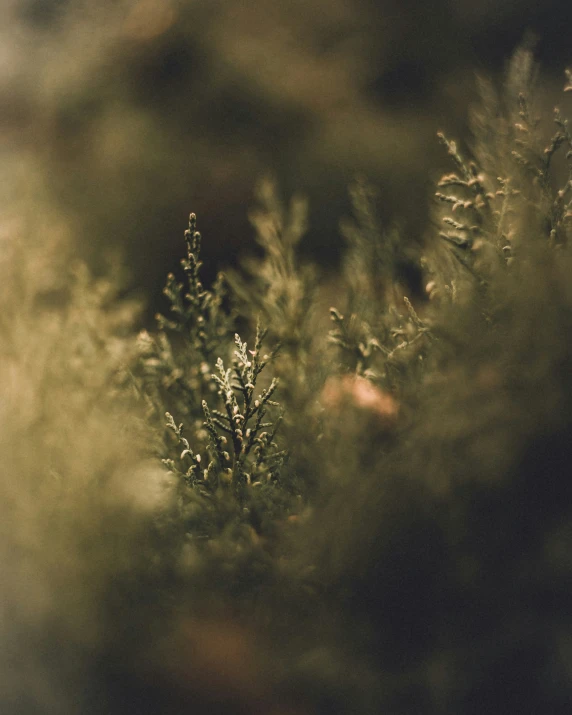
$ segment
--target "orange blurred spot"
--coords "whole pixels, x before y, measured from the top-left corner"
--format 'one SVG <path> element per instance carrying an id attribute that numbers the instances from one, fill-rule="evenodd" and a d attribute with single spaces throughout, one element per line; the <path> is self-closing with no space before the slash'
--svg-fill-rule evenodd
<path id="1" fill-rule="evenodd" d="M 364 377 L 346 375 L 339 377 L 331 377 L 327 380 L 322 392 L 321 400 L 325 407 L 338 410 L 347 402 L 358 408 L 371 412 L 386 421 L 392 421 L 397 417 L 399 410 L 399 405 L 392 395 L 381 390 Z"/>

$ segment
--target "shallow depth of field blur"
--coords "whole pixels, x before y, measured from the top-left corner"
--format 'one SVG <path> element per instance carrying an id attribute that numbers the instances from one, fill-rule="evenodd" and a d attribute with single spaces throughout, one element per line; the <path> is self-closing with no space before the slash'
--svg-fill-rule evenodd
<path id="1" fill-rule="evenodd" d="M 404 247 L 428 242 L 433 181 L 448 168 L 448 158 L 435 135 L 441 130 L 466 142 L 468 112 L 476 98 L 475 73 L 499 77 L 517 45 L 528 42 L 541 66 L 539 104 L 549 110 L 560 99 L 564 67 L 570 66 L 571 3 L 561 1 L 373 0 L 0 0 L 0 571 L 0 700 L 9 715 L 184 712 L 191 701 L 195 712 L 287 715 L 329 712 L 329 688 L 346 682 L 325 648 L 311 651 L 298 676 L 326 683 L 318 705 L 283 706 L 279 696 L 281 647 L 259 642 L 226 612 L 193 613 L 188 601 L 172 602 L 183 568 L 199 556 L 180 552 L 182 525 L 176 522 L 177 485 L 151 454 L 159 436 L 150 429 L 142 404 L 127 389 L 124 367 L 137 352 L 137 331 L 152 327 L 155 311 L 165 311 L 164 280 L 184 253 L 183 233 L 191 210 L 199 216 L 205 279 L 258 250 L 249 216 L 259 180 L 271 175 L 285 198 L 298 194 L 309 199 L 308 231 L 299 249 L 323 270 L 326 311 L 345 244 L 338 223 L 351 212 L 347 186 L 359 175 L 375 185 L 378 212 L 385 225 L 399 224 Z M 369 497 L 374 467 L 366 465 L 369 480 L 356 491 L 356 509 L 363 509 L 365 538 L 341 504 L 332 508 L 331 521 L 339 520 L 340 576 L 332 566 L 331 582 L 352 591 L 353 548 L 368 563 L 363 543 L 371 539 L 374 552 L 378 501 Z M 411 457 L 412 470 L 433 474 L 454 460 L 439 420 L 430 417 L 425 447 L 435 463 L 422 465 L 423 455 Z M 534 324 L 546 328 L 548 346 L 569 315 L 545 323 L 540 311 L 550 305 L 551 293 L 538 309 L 521 299 Z M 331 400 L 334 413 L 345 399 L 371 401 L 374 391 L 352 396 L 353 382 L 334 381 Z M 447 649 L 422 676 L 448 693 Z M 465 408 L 464 378 L 451 372 L 451 415 Z M 492 462 L 504 449 L 500 433 L 475 443 Z M 530 339 L 544 385 L 543 334 Z M 355 594 L 356 610 L 370 608 L 366 576 L 364 592 Z M 334 629 L 342 642 L 355 623 L 341 619 Z M 383 684 L 399 689 L 399 662 Z M 316 633 L 329 633 L 328 615 L 320 615 Z M 365 679 L 376 693 L 378 676 L 364 669 Z M 425 531 L 414 524 L 414 542 L 424 544 Z M 562 637 L 561 651 L 569 657 L 572 639 Z M 368 629 L 356 618 L 357 642 Z M 392 414 L 397 408 L 391 400 L 378 409 Z M 348 702 L 365 682 L 356 677 Z M 563 276 L 561 293 L 572 302 Z M 357 428 L 348 428 L 345 438 L 356 438 Z M 473 424 L 459 419 L 459 433 Z M 410 633 L 405 619 L 394 627 Z"/>
<path id="2" fill-rule="evenodd" d="M 129 286 L 141 288 L 150 302 L 156 301 L 165 274 L 177 252 L 184 219 L 192 209 L 200 217 L 209 272 L 233 261 L 235 251 L 250 250 L 252 233 L 247 216 L 256 182 L 265 174 L 274 174 L 286 196 L 298 191 L 310 199 L 309 233 L 302 249 L 325 266 L 335 266 L 340 254 L 339 218 L 348 211 L 347 184 L 361 172 L 380 188 L 380 214 L 405 224 L 408 241 L 422 241 L 426 220 L 429 171 L 446 163 L 434 135 L 440 130 L 463 135 L 468 104 L 474 99 L 474 71 L 498 74 L 517 44 L 526 36 L 537 35 L 536 58 L 543 64 L 547 91 L 559 92 L 572 12 L 570 4 L 556 1 L 512 0 L 503 3 L 436 0 L 430 3 L 357 0 L 321 0 L 277 2 L 270 0 L 103 0 L 95 4 L 76 0 L 2 0 L 0 11 L 0 193 L 2 225 L 24 221 L 26 240 L 37 247 L 47 234 L 62 234 L 75 252 L 100 271 L 110 250 L 128 269 Z"/>

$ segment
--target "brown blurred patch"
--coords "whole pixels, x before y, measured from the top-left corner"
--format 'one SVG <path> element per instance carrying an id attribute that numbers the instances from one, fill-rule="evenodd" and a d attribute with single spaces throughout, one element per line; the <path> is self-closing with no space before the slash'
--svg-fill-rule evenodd
<path id="1" fill-rule="evenodd" d="M 224 616 L 218 619 L 210 617 L 186 618 L 180 622 L 174 634 L 160 647 L 152 668 L 158 666 L 151 674 L 155 677 L 162 674 L 166 688 L 179 692 L 192 703 L 208 712 L 240 713 L 258 715 L 311 715 L 309 710 L 285 702 L 273 692 L 272 682 L 277 679 L 271 669 L 268 658 L 252 630 L 238 623 L 231 618 Z"/>
<path id="2" fill-rule="evenodd" d="M 174 23 L 176 18 L 176 14 L 172 3 L 168 0 L 139 0 L 130 10 L 125 21 L 123 28 L 123 34 L 129 38 L 140 41 L 144 41 L 152 39 L 166 32 Z"/>

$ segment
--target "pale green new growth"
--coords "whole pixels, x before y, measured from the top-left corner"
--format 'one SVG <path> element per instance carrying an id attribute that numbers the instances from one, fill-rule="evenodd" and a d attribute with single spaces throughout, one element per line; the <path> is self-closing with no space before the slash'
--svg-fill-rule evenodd
<path id="1" fill-rule="evenodd" d="M 163 292 L 169 301 L 172 317 L 168 318 L 160 314 L 156 315 L 159 331 L 155 338 L 144 332 L 140 337 L 141 361 L 140 373 L 144 388 L 153 404 L 156 416 L 162 415 L 167 408 L 195 420 L 200 419 L 202 399 L 211 391 L 210 373 L 218 352 L 233 329 L 233 316 L 225 309 L 226 290 L 224 277 L 219 274 L 210 290 L 204 287 L 200 275 L 201 234 L 196 228 L 196 215 L 190 214 L 189 226 L 184 235 L 188 256 L 180 262 L 186 276 L 186 284 L 179 282 L 171 272 L 167 277 L 167 282 Z"/>
<path id="2" fill-rule="evenodd" d="M 348 244 L 347 256 L 344 265 L 345 286 L 348 294 L 347 309 L 343 314 L 336 308 L 330 308 L 330 317 L 334 325 L 329 334 L 329 341 L 341 349 L 342 357 L 341 369 L 367 378 L 392 392 L 399 392 L 405 383 L 422 370 L 426 344 L 432 337 L 427 325 L 417 314 L 409 298 L 404 293 L 395 274 L 397 260 L 403 258 L 399 232 L 396 227 L 384 232 L 377 218 L 374 200 L 376 193 L 362 178 L 351 187 L 350 194 L 356 222 L 344 221 L 340 226 Z"/>
<path id="3" fill-rule="evenodd" d="M 229 279 L 236 298 L 244 311 L 250 316 L 254 313 L 261 313 L 273 336 L 280 342 L 292 347 L 308 341 L 308 313 L 312 300 L 313 271 L 308 266 L 302 266 L 296 252 L 300 241 L 307 229 L 307 201 L 300 197 L 293 197 L 288 208 L 283 205 L 273 181 L 266 179 L 259 184 L 256 195 L 259 206 L 250 212 L 249 218 L 256 231 L 255 237 L 263 252 L 262 258 L 244 261 L 245 277 L 236 272 L 230 272 Z"/>
<path id="4" fill-rule="evenodd" d="M 557 130 L 547 142 L 542 136 L 539 120 L 533 115 L 535 71 L 531 53 L 525 49 L 516 53 L 509 68 L 505 95 L 501 98 L 491 83 L 481 79 L 480 84 L 482 99 L 481 106 L 473 112 L 472 120 L 475 139 L 473 151 L 475 161 L 464 160 L 454 142 L 447 140 L 443 134 L 438 135 L 455 165 L 456 172 L 443 176 L 438 185 L 448 192 L 436 192 L 437 199 L 451 210 L 440 213 L 445 229 L 438 234 L 447 244 L 461 271 L 456 280 L 470 290 L 472 284 L 484 289 L 494 272 L 509 267 L 517 256 L 529 254 L 535 247 L 527 237 L 534 235 L 534 242 L 543 239 L 553 246 L 563 246 L 569 241 L 572 213 L 572 143 L 568 122 L 557 108 L 553 114 Z M 555 170 L 553 165 L 561 147 L 566 147 L 563 166 Z M 566 175 L 563 184 L 561 177 L 563 167 Z"/>
<path id="5" fill-rule="evenodd" d="M 229 339 L 233 316 L 223 309 L 223 281 L 220 276 L 210 292 L 200 282 L 200 235 L 196 229 L 196 216 L 191 214 L 189 228 L 185 233 L 187 257 L 182 263 L 188 279 L 188 292 L 170 274 L 165 292 L 170 301 L 175 320 L 159 319 L 161 332 L 156 340 L 144 336 L 143 363 L 148 372 L 150 366 L 163 371 L 161 386 L 164 396 L 161 400 L 174 406 L 165 412 L 168 433 L 167 448 L 172 455 L 163 459 L 163 464 L 186 484 L 199 508 L 198 516 L 189 527 L 190 536 L 212 538 L 234 522 L 249 522 L 255 489 L 262 487 L 281 490 L 279 475 L 288 453 L 279 447 L 276 438 L 283 417 L 271 413 L 280 406 L 272 399 L 278 385 L 276 377 L 264 386 L 260 386 L 260 376 L 276 353 L 277 347 L 263 354 L 263 342 L 268 331 L 257 324 L 253 350 L 235 333 L 231 367 L 225 369 L 225 360 L 215 352 L 228 353 L 224 338 Z M 184 423 L 175 422 L 174 413 L 190 420 L 188 437 L 183 435 Z M 181 335 L 175 349 L 164 331 L 175 331 Z M 209 368 L 214 361 L 216 373 Z M 157 391 L 150 396 L 157 400 Z"/>

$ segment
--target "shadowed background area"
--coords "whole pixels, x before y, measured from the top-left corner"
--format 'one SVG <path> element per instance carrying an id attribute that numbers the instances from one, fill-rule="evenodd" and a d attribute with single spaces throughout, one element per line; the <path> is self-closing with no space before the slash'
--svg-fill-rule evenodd
<path id="1" fill-rule="evenodd" d="M 430 3 L 361 0 L 255 1 L 238 3 L 228 0 L 103 0 L 95 5 L 81 0 L 4 0 L 0 9 L 0 138 L 2 215 L 27 212 L 35 223 L 48 205 L 59 230 L 67 234 L 74 250 L 99 270 L 108 249 L 120 249 L 133 286 L 141 287 L 156 302 L 166 271 L 180 251 L 181 232 L 190 209 L 197 212 L 205 240 L 204 257 L 211 275 L 247 243 L 250 251 L 252 231 L 246 216 L 257 180 L 271 171 L 286 195 L 299 190 L 310 198 L 310 229 L 303 249 L 325 266 L 335 265 L 342 245 L 337 227 L 340 216 L 348 212 L 347 185 L 356 173 L 365 173 L 380 189 L 380 213 L 386 220 L 401 219 L 408 240 L 419 241 L 426 219 L 429 168 L 447 163 L 434 135 L 440 129 L 462 135 L 467 107 L 473 98 L 474 69 L 497 73 L 526 32 L 538 34 L 537 56 L 549 76 L 557 76 L 558 90 L 569 50 L 565 29 L 572 22 L 572 5 L 559 1 L 512 0 L 504 3 L 440 0 Z"/>

